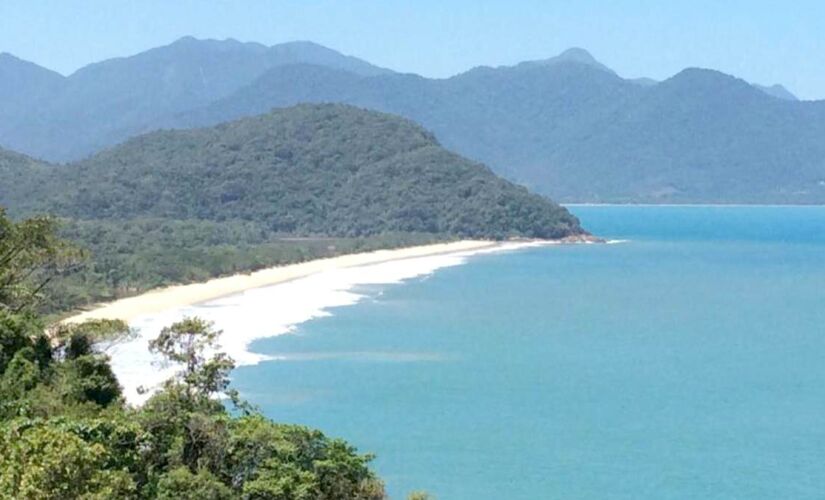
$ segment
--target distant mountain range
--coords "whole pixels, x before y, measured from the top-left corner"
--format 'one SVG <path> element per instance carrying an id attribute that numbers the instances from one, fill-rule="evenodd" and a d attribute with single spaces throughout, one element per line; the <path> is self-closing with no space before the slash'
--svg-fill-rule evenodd
<path id="1" fill-rule="evenodd" d="M 781 86 L 761 87 L 715 71 L 690 68 L 662 82 L 646 79 L 623 79 L 582 49 L 571 49 L 554 58 L 498 68 L 480 67 L 447 79 L 428 79 L 416 75 L 396 73 L 308 42 L 265 47 L 255 43 L 187 39 L 131 57 L 94 64 L 66 77 L 6 55 L 0 57 L 0 145 L 53 161 L 75 160 L 143 132 L 164 128 L 206 126 L 303 102 L 342 102 L 411 118 L 434 132 L 444 146 L 491 166 L 497 173 L 565 202 L 624 202 L 825 203 L 825 101 L 801 102 Z"/>
<path id="2" fill-rule="evenodd" d="M 771 96 L 790 101 L 800 101 L 796 96 L 783 86 L 779 84 L 775 84 L 771 86 L 765 86 L 757 84 L 753 84 L 754 87 L 762 91 Z"/>
<path id="3" fill-rule="evenodd" d="M 274 67 L 298 63 L 315 64 L 364 76 L 386 75 L 389 71 L 310 42 L 295 42 L 268 47 L 258 44 L 233 41 L 197 40 L 187 36 L 167 46 L 150 50 L 131 57 L 112 59 L 87 66 L 66 77 L 6 54 L 0 55 L 0 145 L 52 161 L 66 161 L 80 158 L 145 131 L 154 121 L 171 114 L 200 107 L 232 94 Z"/>

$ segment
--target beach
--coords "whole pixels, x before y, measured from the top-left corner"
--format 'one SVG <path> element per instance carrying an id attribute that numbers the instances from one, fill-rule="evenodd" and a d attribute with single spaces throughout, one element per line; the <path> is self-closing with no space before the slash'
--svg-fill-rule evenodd
<path id="1" fill-rule="evenodd" d="M 373 285 L 387 285 L 430 274 L 441 268 L 462 264 L 470 257 L 484 253 L 516 250 L 532 246 L 558 244 L 553 241 L 530 241 L 498 242 L 475 240 L 453 242 L 353 254 L 270 268 L 255 272 L 214 279 L 203 283 L 171 286 L 98 306 L 63 321 L 72 322 L 105 318 L 126 320 L 135 332 L 134 338 L 103 347 L 111 359 L 112 366 L 123 388 L 124 395 L 130 403 L 139 404 L 147 399 L 151 391 L 174 373 L 175 367 L 162 365 L 148 350 L 148 341 L 157 336 L 161 329 L 187 316 L 197 316 L 213 322 L 223 333 L 220 338 L 220 349 L 232 357 L 238 366 L 254 364 L 273 358 L 250 352 L 249 345 L 256 340 L 287 333 L 303 322 L 329 314 L 328 309 L 354 304 L 368 296 L 357 287 Z M 140 386 L 150 390 L 139 394 Z"/>
<path id="2" fill-rule="evenodd" d="M 506 243 L 478 240 L 463 240 L 455 242 L 426 245 L 345 255 L 268 268 L 258 271 L 217 278 L 201 283 L 170 286 L 154 290 L 138 295 L 94 306 L 89 310 L 73 315 L 63 322 L 76 323 L 94 319 L 118 319 L 129 322 L 139 317 L 159 313 L 179 307 L 189 306 L 252 289 L 278 284 L 326 271 L 375 264 L 383 262 L 461 252 L 475 251 L 500 247 Z"/>

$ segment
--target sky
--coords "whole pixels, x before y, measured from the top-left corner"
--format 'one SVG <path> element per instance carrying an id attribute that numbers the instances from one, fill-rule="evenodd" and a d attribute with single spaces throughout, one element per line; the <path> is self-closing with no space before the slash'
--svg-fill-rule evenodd
<path id="1" fill-rule="evenodd" d="M 113 57 L 131 55 L 190 35 L 199 38 L 231 38 L 268 44 L 307 39 L 391 69 L 434 77 L 447 77 L 479 65 L 497 66 L 553 56 L 570 47 L 582 47 L 624 77 L 668 78 L 686 67 L 713 68 L 761 84 L 780 83 L 803 99 L 825 99 L 825 2 L 818 0 L 769 1 L 765 0 L 635 0 L 439 0 L 34 0 L 0 0 L 0 50 L 65 74 L 90 63 Z"/>

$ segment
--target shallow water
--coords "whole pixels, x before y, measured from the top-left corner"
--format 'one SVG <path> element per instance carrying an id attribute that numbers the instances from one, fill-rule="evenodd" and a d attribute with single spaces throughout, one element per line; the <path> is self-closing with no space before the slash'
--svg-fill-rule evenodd
<path id="1" fill-rule="evenodd" d="M 442 499 L 514 499 L 823 498 L 825 487 L 825 255 L 825 208 L 617 207 L 573 207 L 587 228 L 600 236 L 630 240 L 623 244 L 540 248 L 474 257 L 468 263 L 400 284 L 359 287 L 368 299 L 300 325 L 294 333 L 255 342 L 252 350 L 281 359 L 236 369 L 233 384 L 274 419 L 316 426 L 379 456 L 375 465 L 395 499 L 422 488 Z"/>

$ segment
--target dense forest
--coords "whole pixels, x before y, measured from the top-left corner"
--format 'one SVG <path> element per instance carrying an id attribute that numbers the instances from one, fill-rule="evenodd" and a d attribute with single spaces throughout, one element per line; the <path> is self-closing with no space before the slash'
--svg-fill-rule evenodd
<path id="1" fill-rule="evenodd" d="M 45 164 L 14 153 L 0 152 L 0 203 L 15 217 L 52 213 L 62 218 L 62 235 L 88 250 L 92 258 L 77 272 L 59 274 L 52 287 L 59 292 L 43 303 L 43 312 L 59 312 L 96 301 L 111 299 L 166 284 L 197 281 L 211 277 L 343 253 L 465 238 L 560 238 L 584 233 L 577 219 L 564 208 L 494 175 L 489 169 L 443 149 L 429 132 L 405 119 L 343 105 L 302 105 L 209 128 L 152 132 L 77 163 L 59 166 Z"/>
<path id="2" fill-rule="evenodd" d="M 56 236 L 54 220 L 40 217 L 12 223 L 0 210 L 0 498 L 53 500 L 131 498 L 215 500 L 235 498 L 285 500 L 379 500 L 385 498 L 383 484 L 369 467 L 370 455 L 360 454 L 348 443 L 307 427 L 279 424 L 268 420 L 230 389 L 228 376 L 234 365 L 231 359 L 213 349 L 220 333 L 199 318 L 187 318 L 164 329 L 149 348 L 182 369 L 139 409 L 126 405 L 106 354 L 106 346 L 130 335 L 127 325 L 117 321 L 98 321 L 69 325 L 49 325 L 35 313 L 46 281 L 77 255 L 71 245 Z"/>
<path id="3" fill-rule="evenodd" d="M 344 254 L 441 242 L 453 238 L 442 234 L 409 233 L 395 232 L 363 237 L 286 237 L 275 235 L 260 225 L 246 221 L 219 222 L 200 220 L 181 220 L 150 218 L 123 220 L 80 220 L 62 219 L 59 229 L 61 236 L 81 245 L 88 257 L 72 273 L 63 273 L 49 284 L 54 293 L 41 302 L 41 311 L 50 313 L 68 311 L 79 306 L 112 300 L 171 284 L 199 282 L 215 277 L 253 271 L 273 266 L 289 264 Z"/>
<path id="4" fill-rule="evenodd" d="M 466 237 L 493 238 L 521 237 L 558 238 L 579 231 L 577 220 L 564 209 L 494 175 L 489 169 L 443 149 L 431 134 L 409 120 L 343 105 L 301 105 L 209 128 L 149 133 L 66 168 L 56 169 L 34 194 L 45 202 L 44 209 L 78 219 L 123 219 L 142 217 L 222 221 L 239 220 L 259 222 L 275 233 L 288 234 L 358 237 L 394 231 L 437 233 Z"/>

